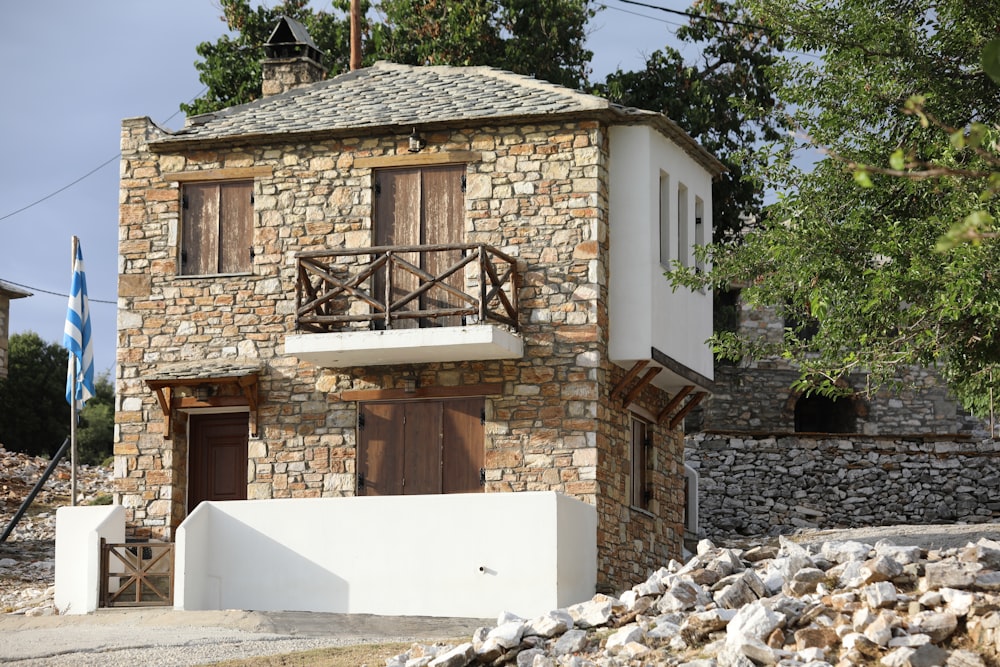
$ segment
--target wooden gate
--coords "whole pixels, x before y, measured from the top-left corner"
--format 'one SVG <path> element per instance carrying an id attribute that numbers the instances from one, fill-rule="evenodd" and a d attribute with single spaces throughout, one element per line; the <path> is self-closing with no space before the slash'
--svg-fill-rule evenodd
<path id="1" fill-rule="evenodd" d="M 173 565 L 174 543 L 151 542 L 110 543 L 101 538 L 100 607 L 173 606 L 174 569 Z"/>

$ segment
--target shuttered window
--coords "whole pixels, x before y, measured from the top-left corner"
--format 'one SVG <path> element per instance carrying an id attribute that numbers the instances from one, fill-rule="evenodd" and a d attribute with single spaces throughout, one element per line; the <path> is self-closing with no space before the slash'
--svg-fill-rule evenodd
<path id="1" fill-rule="evenodd" d="M 182 185 L 182 224 L 180 258 L 180 275 L 200 275 L 242 273 L 250 272 L 252 268 L 251 260 L 253 233 L 253 181 L 225 181 L 205 183 L 190 183 Z"/>
<path id="2" fill-rule="evenodd" d="M 647 457 L 648 435 L 648 426 L 646 422 L 632 415 L 631 422 L 630 461 L 631 465 L 630 484 L 630 504 L 641 509 L 648 509 L 650 497 L 648 483 L 648 464 Z"/>
<path id="3" fill-rule="evenodd" d="M 481 475 L 485 460 L 483 423 L 485 404 L 483 397 L 473 398 L 361 403 L 359 407 L 358 495 L 396 495 L 482 492 Z"/>

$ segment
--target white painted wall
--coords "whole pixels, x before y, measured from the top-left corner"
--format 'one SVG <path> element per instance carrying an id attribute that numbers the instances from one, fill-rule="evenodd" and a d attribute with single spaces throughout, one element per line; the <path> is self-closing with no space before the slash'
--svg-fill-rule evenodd
<path id="1" fill-rule="evenodd" d="M 55 604 L 60 614 L 86 614 L 94 611 L 98 608 L 100 581 L 100 538 L 112 543 L 125 543 L 125 508 L 118 505 L 108 506 L 79 506 L 58 508 L 56 514 L 55 572 Z"/>
<path id="2" fill-rule="evenodd" d="M 190 610 L 221 609 L 284 610 L 492 618 L 505 609 L 528 617 L 588 599 L 594 594 L 596 583 L 596 512 L 594 506 L 551 492 L 261 500 L 202 503 L 178 528 L 175 570 L 175 608 Z"/>
<path id="3" fill-rule="evenodd" d="M 610 352 L 612 361 L 625 362 L 649 358 L 651 346 L 711 380 L 713 376 L 712 354 L 705 342 L 712 334 L 712 293 L 672 287 L 663 273 L 667 268 L 660 264 L 660 174 L 669 174 L 669 243 L 676 257 L 677 239 L 677 189 L 680 182 L 686 187 L 688 219 L 687 239 L 692 242 L 699 237 L 710 244 L 712 219 L 711 174 L 674 143 L 652 128 L 638 125 L 611 127 L 609 134 L 610 276 L 609 280 Z M 694 224 L 696 199 L 701 199 L 704 231 L 699 235 Z"/>

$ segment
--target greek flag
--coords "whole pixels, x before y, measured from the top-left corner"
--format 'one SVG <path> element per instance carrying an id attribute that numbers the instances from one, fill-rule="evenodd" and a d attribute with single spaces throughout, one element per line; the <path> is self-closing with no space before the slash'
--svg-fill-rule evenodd
<path id="1" fill-rule="evenodd" d="M 80 245 L 77 242 L 73 268 L 72 287 L 69 296 L 67 318 L 64 331 L 63 344 L 76 359 L 76 377 L 73 376 L 73 363 L 68 364 L 67 377 L 66 400 L 72 405 L 74 390 L 78 408 L 83 406 L 84 402 L 94 396 L 94 373 L 93 346 L 91 338 L 91 326 L 83 257 Z"/>

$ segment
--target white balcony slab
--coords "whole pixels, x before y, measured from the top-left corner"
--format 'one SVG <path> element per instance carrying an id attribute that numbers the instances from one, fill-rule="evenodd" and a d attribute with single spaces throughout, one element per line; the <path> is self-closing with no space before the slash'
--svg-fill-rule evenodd
<path id="1" fill-rule="evenodd" d="M 361 366 L 505 359 L 520 359 L 523 355 L 523 338 L 503 328 L 491 325 L 472 325 L 472 326 L 349 332 L 296 334 L 286 336 L 284 349 L 286 354 L 325 368 L 338 368 Z"/>

